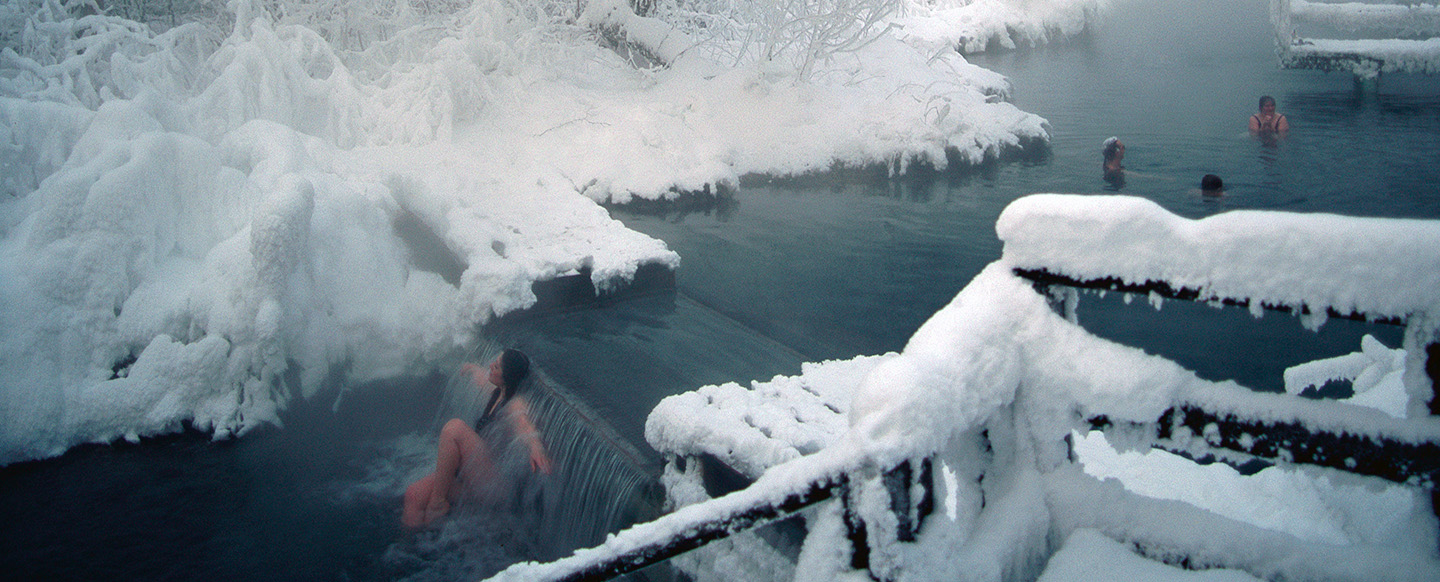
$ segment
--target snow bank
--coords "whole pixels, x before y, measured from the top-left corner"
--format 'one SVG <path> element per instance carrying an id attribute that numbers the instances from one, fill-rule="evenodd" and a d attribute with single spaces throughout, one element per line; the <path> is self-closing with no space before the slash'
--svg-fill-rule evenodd
<path id="1" fill-rule="evenodd" d="M 1274 531 L 1285 532 L 1303 540 L 1340 546 L 1359 543 L 1396 544 L 1412 534 L 1408 518 L 1418 509 L 1416 493 L 1403 487 L 1374 488 L 1359 484 L 1338 484 L 1323 476 L 1313 476 L 1300 470 L 1271 467 L 1246 477 L 1224 463 L 1201 465 L 1163 450 L 1119 452 L 1110 446 L 1102 432 L 1074 436 L 1074 451 L 1086 473 L 1100 479 L 1117 478 L 1127 489 L 1149 498 L 1180 500 L 1224 517 Z"/>
<path id="2" fill-rule="evenodd" d="M 1159 581 L 1230 582 L 1252 582 L 1260 580 L 1242 571 L 1228 570 L 1211 570 L 1191 571 L 1165 565 L 1139 556 L 1121 544 L 1092 529 L 1077 529 L 1067 538 L 1064 545 L 1051 558 L 1047 569 L 1037 582 L 1117 582 L 1139 580 Z"/>
<path id="3" fill-rule="evenodd" d="M 952 48 L 966 54 L 979 53 L 996 48 L 1009 49 L 1040 46 L 1077 35 L 1092 27 L 1109 4 L 1111 0 L 1048 0 L 1024 2 L 1013 2 L 1002 0 L 911 0 L 905 4 L 905 16 L 894 19 L 902 28 L 895 34 L 907 42 L 930 51 Z"/>
<path id="4" fill-rule="evenodd" d="M 5 4 L 0 33 L 0 464 L 56 455 L 75 444 L 137 438 L 193 426 L 223 438 L 271 423 L 292 398 L 310 398 L 332 373 L 351 382 L 425 370 L 474 341 L 477 325 L 534 303 L 531 283 L 577 273 L 588 273 L 599 290 L 623 286 L 644 263 L 676 267 L 679 258 L 662 243 L 626 229 L 596 203 L 721 187 L 749 173 L 784 175 L 825 171 L 838 165 L 889 165 L 897 173 L 915 163 L 938 167 L 993 159 L 1010 149 L 1049 139 L 1043 120 L 1007 104 L 1005 79 L 964 62 L 953 50 L 924 53 L 887 36 L 814 61 L 805 75 L 778 62 L 723 62 L 686 48 L 674 25 L 646 15 L 597 11 L 578 23 L 620 26 L 673 62 L 665 69 L 642 69 L 598 44 L 594 31 L 567 21 L 576 16 L 568 3 L 305 4 L 303 7 L 239 0 L 186 7 L 178 16 L 197 19 L 155 25 L 84 12 L 81 3 L 54 0 Z M 441 241 L 448 257 L 417 257 L 413 236 Z M 457 273 L 425 265 L 459 265 Z"/>

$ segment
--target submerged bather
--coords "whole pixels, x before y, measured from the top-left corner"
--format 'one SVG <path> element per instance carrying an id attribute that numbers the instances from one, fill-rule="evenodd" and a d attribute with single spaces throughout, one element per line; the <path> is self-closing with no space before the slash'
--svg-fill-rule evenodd
<path id="1" fill-rule="evenodd" d="M 1125 152 L 1125 147 L 1118 137 L 1109 137 L 1102 144 L 1102 165 L 1103 179 L 1115 189 L 1123 187 L 1125 179 L 1125 170 L 1123 163 Z"/>
<path id="2" fill-rule="evenodd" d="M 529 372 L 529 359 L 519 350 L 507 349 L 486 368 L 470 363 L 461 367 L 462 376 L 473 384 L 487 404 L 473 426 L 458 417 L 447 421 L 440 433 L 435 471 L 408 486 L 405 493 L 402 522 L 407 527 L 422 527 L 446 515 L 454 502 L 467 497 L 493 497 L 495 487 L 504 485 L 493 482 L 499 474 L 499 450 L 504 447 L 523 447 L 528 457 L 531 471 L 549 474 L 553 465 L 530 415 L 529 401 L 519 392 Z"/>
<path id="3" fill-rule="evenodd" d="M 1288 118 L 1276 111 L 1276 100 L 1269 95 L 1260 97 L 1258 104 L 1258 112 L 1250 116 L 1248 124 L 1251 133 L 1260 136 L 1282 136 L 1289 130 Z"/>

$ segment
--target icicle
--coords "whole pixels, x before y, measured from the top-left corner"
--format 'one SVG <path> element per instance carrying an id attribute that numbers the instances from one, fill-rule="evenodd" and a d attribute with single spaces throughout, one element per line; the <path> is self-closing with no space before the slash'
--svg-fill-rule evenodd
<path id="1" fill-rule="evenodd" d="M 1078 324 L 1077 311 L 1079 299 L 1079 292 L 1074 288 L 1066 288 L 1064 300 L 1064 316 L 1066 320 L 1073 324 Z"/>
<path id="2" fill-rule="evenodd" d="M 1300 317 L 1300 321 L 1303 327 L 1308 330 L 1314 332 L 1318 332 L 1321 328 L 1328 320 L 1328 310 L 1313 310 L 1308 313 L 1303 313 Z"/>

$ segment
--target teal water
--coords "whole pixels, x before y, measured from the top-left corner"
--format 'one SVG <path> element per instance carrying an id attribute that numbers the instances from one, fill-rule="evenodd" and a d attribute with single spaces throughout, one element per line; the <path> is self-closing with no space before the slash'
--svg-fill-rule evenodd
<path id="1" fill-rule="evenodd" d="M 489 330 L 503 342 L 524 347 L 551 377 L 578 395 L 623 439 L 645 454 L 643 419 L 659 398 L 704 385 L 798 373 L 802 362 L 900 350 L 913 332 L 1001 251 L 992 223 L 1008 202 L 1035 192 L 1110 193 L 1100 175 L 1100 141 L 1113 134 L 1126 141 L 1129 178 L 1120 193 L 1147 197 L 1184 216 L 1201 217 L 1236 208 L 1440 219 L 1440 78 L 1389 76 L 1358 92 L 1347 75 L 1276 69 L 1263 0 L 1197 0 L 1184 2 L 1121 2 L 1095 32 L 1062 45 L 971 58 L 1012 78 L 1016 105 L 1049 119 L 1053 140 L 1046 155 L 890 182 L 837 175 L 781 184 L 754 179 L 714 204 L 612 210 L 632 228 L 662 239 L 683 257 L 674 285 L 621 300 L 531 314 Z M 398 529 L 397 484 L 427 443 L 407 444 L 405 436 L 430 427 L 445 383 L 443 376 L 347 387 L 352 395 L 290 410 L 285 427 L 218 444 L 196 434 L 110 447 L 84 447 L 55 460 L 0 468 L 0 571 L 15 579 L 334 580 L 473 577 L 531 553 L 499 527 L 468 523 L 480 533 L 411 535 Z M 1364 332 L 1397 346 L 1399 330 L 1333 321 L 1316 335 L 1280 313 L 1256 321 L 1244 312 L 1170 302 L 1158 313 L 1142 302 L 1126 306 L 1113 293 L 1107 301 L 1083 301 L 1080 321 L 1098 334 L 1175 359 L 1205 376 L 1273 390 L 1285 366 L 1355 350 Z M 1287 140 L 1269 145 L 1248 137 L 1243 127 L 1260 94 L 1273 94 L 1294 128 Z M 1226 179 L 1228 195 L 1218 201 L 1198 196 L 1198 179 L 1207 172 Z"/>

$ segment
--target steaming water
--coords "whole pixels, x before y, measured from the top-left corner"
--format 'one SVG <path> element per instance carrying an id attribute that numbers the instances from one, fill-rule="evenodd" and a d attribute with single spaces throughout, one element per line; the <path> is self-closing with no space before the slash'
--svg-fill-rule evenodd
<path id="1" fill-rule="evenodd" d="M 1150 198 L 1185 216 L 1199 217 L 1239 207 L 1440 219 L 1440 78 L 1386 76 L 1376 88 L 1357 92 L 1346 75 L 1276 70 L 1263 1 L 1196 0 L 1185 2 L 1121 2 L 1096 34 L 1059 47 L 972 58 L 1011 77 L 1017 105 L 1049 119 L 1054 140 L 1048 156 L 953 174 L 879 183 L 850 174 L 788 184 L 748 183 L 728 199 L 707 207 L 615 210 L 629 226 L 663 239 L 684 257 L 675 288 L 624 301 L 518 318 L 490 331 L 504 343 L 524 346 L 566 396 L 556 403 L 586 436 L 554 437 L 557 450 L 572 460 L 585 451 L 606 450 L 615 466 L 576 476 L 583 488 L 654 462 L 641 437 L 645 415 L 661 397 L 703 385 L 798 373 L 800 362 L 900 350 L 911 333 L 1001 252 L 992 224 L 1007 202 L 1032 192 L 1101 192 L 1099 143 L 1112 134 L 1125 140 L 1130 177 L 1121 192 Z M 0 572 L 16 579 L 472 579 L 516 559 L 544 556 L 579 537 L 543 548 L 535 536 L 582 529 L 566 524 L 532 522 L 545 511 L 507 516 L 470 511 L 417 535 L 398 528 L 399 492 L 434 460 L 432 426 L 446 391 L 445 376 L 346 387 L 345 397 L 298 404 L 285 414 L 286 427 L 219 444 L 194 434 L 110 447 L 84 447 L 55 460 L 0 468 Z M 1395 347 L 1399 331 L 1331 321 L 1318 335 L 1303 331 L 1292 317 L 1272 314 L 1257 322 L 1243 312 L 1170 302 L 1158 313 L 1142 301 L 1127 306 L 1113 293 L 1103 301 L 1081 302 L 1081 322 L 1098 333 L 1172 358 L 1210 378 L 1233 378 L 1256 388 L 1275 389 L 1286 365 L 1355 350 L 1366 331 Z M 1244 124 L 1260 94 L 1274 94 L 1295 130 L 1273 147 L 1246 136 Z M 1229 196 L 1203 200 L 1194 189 L 1205 172 L 1224 177 Z M 645 510 L 622 502 L 606 509 L 623 521 Z M 630 496 L 619 477 L 601 495 Z"/>

